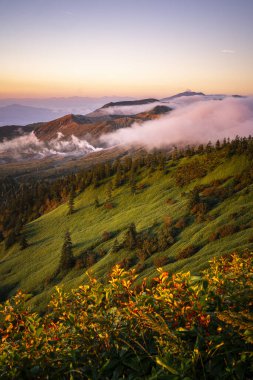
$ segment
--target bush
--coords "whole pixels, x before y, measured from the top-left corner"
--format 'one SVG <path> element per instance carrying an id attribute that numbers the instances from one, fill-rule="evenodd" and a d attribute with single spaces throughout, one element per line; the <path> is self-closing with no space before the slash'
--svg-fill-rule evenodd
<path id="1" fill-rule="evenodd" d="M 5 249 L 8 249 L 9 248 L 16 243 L 17 237 L 15 231 L 11 231 L 10 233 L 5 240 Z"/>
<path id="2" fill-rule="evenodd" d="M 114 208 L 114 207 L 113 203 L 112 203 L 108 201 L 104 203 L 104 208 L 108 210 L 110 210 Z"/>
<path id="3" fill-rule="evenodd" d="M 166 227 L 171 227 L 173 223 L 173 220 L 171 216 L 169 215 L 164 215 L 163 220 L 165 228 Z"/>
<path id="4" fill-rule="evenodd" d="M 102 234 L 102 242 L 105 242 L 111 239 L 112 235 L 111 232 L 107 231 L 104 231 Z"/>
<path id="5" fill-rule="evenodd" d="M 178 220 L 175 224 L 175 228 L 179 229 L 177 230 L 181 230 L 185 229 L 186 225 L 187 225 L 186 218 L 183 217 L 179 219 Z"/>
<path id="6" fill-rule="evenodd" d="M 85 268 L 85 263 L 83 259 L 84 258 L 77 258 L 75 264 L 75 268 L 78 270 Z"/>
<path id="7" fill-rule="evenodd" d="M 219 228 L 218 232 L 220 237 L 222 238 L 233 234 L 237 232 L 239 230 L 238 226 L 237 226 L 233 224 L 229 224 L 225 225 Z"/>
<path id="8" fill-rule="evenodd" d="M 167 265 L 169 261 L 167 256 L 157 256 L 159 257 L 155 257 L 153 260 L 153 263 L 156 268 L 162 267 L 166 265 L 166 263 Z"/>
<path id="9" fill-rule="evenodd" d="M 183 259 L 188 258 L 194 255 L 197 251 L 197 247 L 193 245 L 190 245 L 188 246 L 181 251 L 180 252 L 178 255 L 178 259 Z"/>
<path id="10" fill-rule="evenodd" d="M 167 198 L 165 202 L 166 204 L 171 205 L 175 204 L 176 202 L 176 200 L 174 200 L 171 198 Z"/>
<path id="11" fill-rule="evenodd" d="M 132 270 L 126 271 L 118 265 L 113 268 L 109 281 L 105 283 L 90 277 L 89 282 L 68 294 L 57 288 L 46 313 L 41 316 L 27 308 L 27 301 L 29 297 L 20 292 L 4 304 L 0 304 L 1 339 L 0 348 L 0 377 L 6 379 L 99 379 L 183 379 L 236 379 L 240 380 L 253 378 L 252 359 L 253 342 L 251 309 L 253 280 L 252 275 L 252 253 L 246 252 L 242 254 L 234 254 L 211 260 L 211 267 L 199 276 L 191 276 L 190 272 L 172 274 L 159 270 L 157 277 L 147 285 L 145 280 L 136 285 L 136 273 Z"/>
<path id="12" fill-rule="evenodd" d="M 214 241 L 218 239 L 219 239 L 219 233 L 217 232 L 212 232 L 208 239 L 210 242 Z"/>

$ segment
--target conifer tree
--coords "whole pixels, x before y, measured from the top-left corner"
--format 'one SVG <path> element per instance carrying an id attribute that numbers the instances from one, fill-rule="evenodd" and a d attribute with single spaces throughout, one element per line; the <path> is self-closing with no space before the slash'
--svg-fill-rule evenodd
<path id="1" fill-rule="evenodd" d="M 137 191 L 136 186 L 136 184 L 135 180 L 133 180 L 130 185 L 131 187 L 131 192 L 134 196 L 136 193 L 136 189 Z"/>
<path id="2" fill-rule="evenodd" d="M 107 201 L 111 201 L 112 195 L 112 184 L 113 183 L 109 182 L 106 189 L 107 199 Z"/>
<path id="3" fill-rule="evenodd" d="M 126 234 L 124 243 L 127 248 L 132 249 L 136 246 L 136 238 L 137 236 L 136 227 L 134 223 L 131 223 L 128 229 Z"/>
<path id="4" fill-rule="evenodd" d="M 100 206 L 98 197 L 96 197 L 94 201 L 94 205 L 96 209 L 97 208 Z"/>
<path id="5" fill-rule="evenodd" d="M 69 215 L 74 213 L 74 191 L 72 188 L 69 195 L 68 207 L 69 209 L 68 208 L 68 213 Z"/>
<path id="6" fill-rule="evenodd" d="M 114 240 L 114 242 L 112 248 L 112 252 L 115 253 L 119 251 L 120 249 L 120 245 L 117 238 Z"/>
<path id="7" fill-rule="evenodd" d="M 122 178 L 121 167 L 120 163 L 119 163 L 116 170 L 116 174 L 114 180 L 114 187 L 116 188 L 120 186 L 121 186 L 122 182 Z"/>
<path id="8" fill-rule="evenodd" d="M 195 187 L 190 193 L 189 200 L 188 204 L 190 209 L 191 209 L 197 204 L 200 202 L 199 191 L 198 187 Z"/>
<path id="9" fill-rule="evenodd" d="M 22 234 L 20 241 L 20 249 L 23 250 L 28 247 L 28 243 L 26 238 L 24 234 Z"/>
<path id="10" fill-rule="evenodd" d="M 11 230 L 11 231 L 5 240 L 5 249 L 7 249 L 11 247 L 11 246 L 15 244 L 17 236 L 16 238 L 16 234 L 14 230 Z"/>
<path id="11" fill-rule="evenodd" d="M 72 242 L 71 237 L 69 231 L 65 232 L 64 243 L 62 247 L 60 262 L 59 266 L 59 270 L 62 271 L 67 270 L 73 267 L 75 262 L 74 257 L 72 251 Z"/>

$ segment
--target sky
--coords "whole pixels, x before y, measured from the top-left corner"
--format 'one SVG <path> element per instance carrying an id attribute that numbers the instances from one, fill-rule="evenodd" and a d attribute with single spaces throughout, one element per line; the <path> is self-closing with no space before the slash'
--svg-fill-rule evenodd
<path id="1" fill-rule="evenodd" d="M 16 0 L 0 0 L 0 98 L 15 97 L 86 96 L 102 96 L 165 97 L 188 89 L 210 93 L 242 94 L 253 95 L 253 0 Z"/>

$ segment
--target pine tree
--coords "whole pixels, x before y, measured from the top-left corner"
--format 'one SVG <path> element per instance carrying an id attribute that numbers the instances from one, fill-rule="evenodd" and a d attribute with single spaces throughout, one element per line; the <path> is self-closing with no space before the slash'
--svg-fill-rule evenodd
<path id="1" fill-rule="evenodd" d="M 23 250 L 28 247 L 28 243 L 26 238 L 24 234 L 22 234 L 19 244 L 20 244 L 20 249 Z"/>
<path id="2" fill-rule="evenodd" d="M 117 238 L 114 240 L 114 242 L 112 247 L 112 251 L 113 253 L 117 253 L 120 249 L 120 245 Z"/>
<path id="3" fill-rule="evenodd" d="M 124 244 L 127 248 L 132 249 L 136 246 L 136 238 L 137 236 L 136 227 L 134 223 L 131 223 L 127 231 L 125 238 Z"/>
<path id="4" fill-rule="evenodd" d="M 7 249 L 11 247 L 11 246 L 15 244 L 17 238 L 16 234 L 14 230 L 11 230 L 11 231 L 8 236 L 5 240 L 5 249 Z"/>
<path id="5" fill-rule="evenodd" d="M 114 180 L 114 187 L 116 188 L 120 186 L 121 186 L 122 182 L 122 178 L 121 167 L 120 163 L 119 163 L 116 170 L 116 174 Z"/>
<path id="6" fill-rule="evenodd" d="M 65 232 L 64 243 L 62 247 L 60 262 L 59 266 L 59 270 L 62 271 L 67 270 L 73 267 L 75 262 L 74 257 L 72 251 L 72 244 L 71 237 L 69 231 Z"/>
<path id="7" fill-rule="evenodd" d="M 97 208 L 100 206 L 98 197 L 96 197 L 94 201 L 94 205 L 96 209 Z"/>
<path id="8" fill-rule="evenodd" d="M 70 192 L 69 197 L 68 206 L 69 208 L 68 213 L 69 215 L 74 213 L 74 191 L 73 188 Z"/>
<path id="9" fill-rule="evenodd" d="M 136 193 L 137 188 L 136 187 L 136 183 L 134 180 L 132 181 L 130 187 L 131 185 L 131 194 L 135 195 Z"/>
<path id="10" fill-rule="evenodd" d="M 200 202 L 199 191 L 198 187 L 195 187 L 190 193 L 188 205 L 189 209 L 191 209 L 197 204 Z"/>
<path id="11" fill-rule="evenodd" d="M 113 183 L 109 182 L 106 189 L 107 199 L 107 201 L 111 201 L 112 195 L 112 184 Z"/>

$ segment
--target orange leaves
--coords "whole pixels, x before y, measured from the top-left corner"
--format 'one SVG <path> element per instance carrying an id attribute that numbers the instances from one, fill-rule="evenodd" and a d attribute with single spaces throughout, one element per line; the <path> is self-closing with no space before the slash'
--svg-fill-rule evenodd
<path id="1" fill-rule="evenodd" d="M 138 290 L 132 286 L 136 276 L 133 271 L 126 271 L 119 266 L 114 267 L 109 283 L 103 283 L 90 277 L 89 285 L 83 285 L 68 294 L 57 288 L 47 314 L 42 317 L 28 311 L 25 302 L 26 297 L 20 293 L 4 305 L 0 305 L 0 332 L 1 336 L 0 353 L 0 377 L 5 373 L 14 373 L 13 378 L 21 378 L 23 371 L 27 371 L 27 363 L 38 371 L 37 378 L 63 378 L 69 372 L 69 368 L 80 370 L 80 363 L 93 374 L 94 368 L 98 371 L 116 358 L 117 368 L 121 365 L 120 358 L 130 352 L 132 362 L 139 363 L 139 357 L 144 357 L 164 370 L 173 373 L 174 369 L 183 377 L 181 362 L 185 360 L 184 365 L 198 366 L 200 356 L 205 366 L 205 359 L 209 366 L 218 351 L 220 364 L 223 347 L 231 347 L 230 336 L 237 341 L 239 353 L 243 352 L 243 344 L 252 342 L 251 324 L 252 320 L 248 310 L 252 301 L 250 297 L 252 287 L 252 257 L 248 255 L 234 255 L 230 257 L 213 260 L 211 267 L 201 276 L 193 276 L 189 273 L 178 273 L 171 276 L 159 267 L 155 286 L 147 287 L 146 280 L 141 284 Z M 187 369 L 187 376 L 194 377 L 196 367 Z M 113 378 L 113 372 L 102 376 L 97 378 Z M 124 363 L 129 363 L 129 359 L 124 359 Z M 157 361 L 156 357 L 163 358 Z"/>
<path id="2" fill-rule="evenodd" d="M 168 272 L 164 272 L 159 276 L 161 277 L 159 277 L 161 282 L 164 283 L 165 283 L 168 278 Z"/>
<path id="3" fill-rule="evenodd" d="M 12 319 L 12 315 L 10 314 L 8 314 L 5 318 L 5 320 L 6 322 L 11 320 Z"/>
<path id="4" fill-rule="evenodd" d="M 6 334 L 2 336 L 2 341 L 3 343 L 8 339 L 9 335 L 10 334 Z"/>

